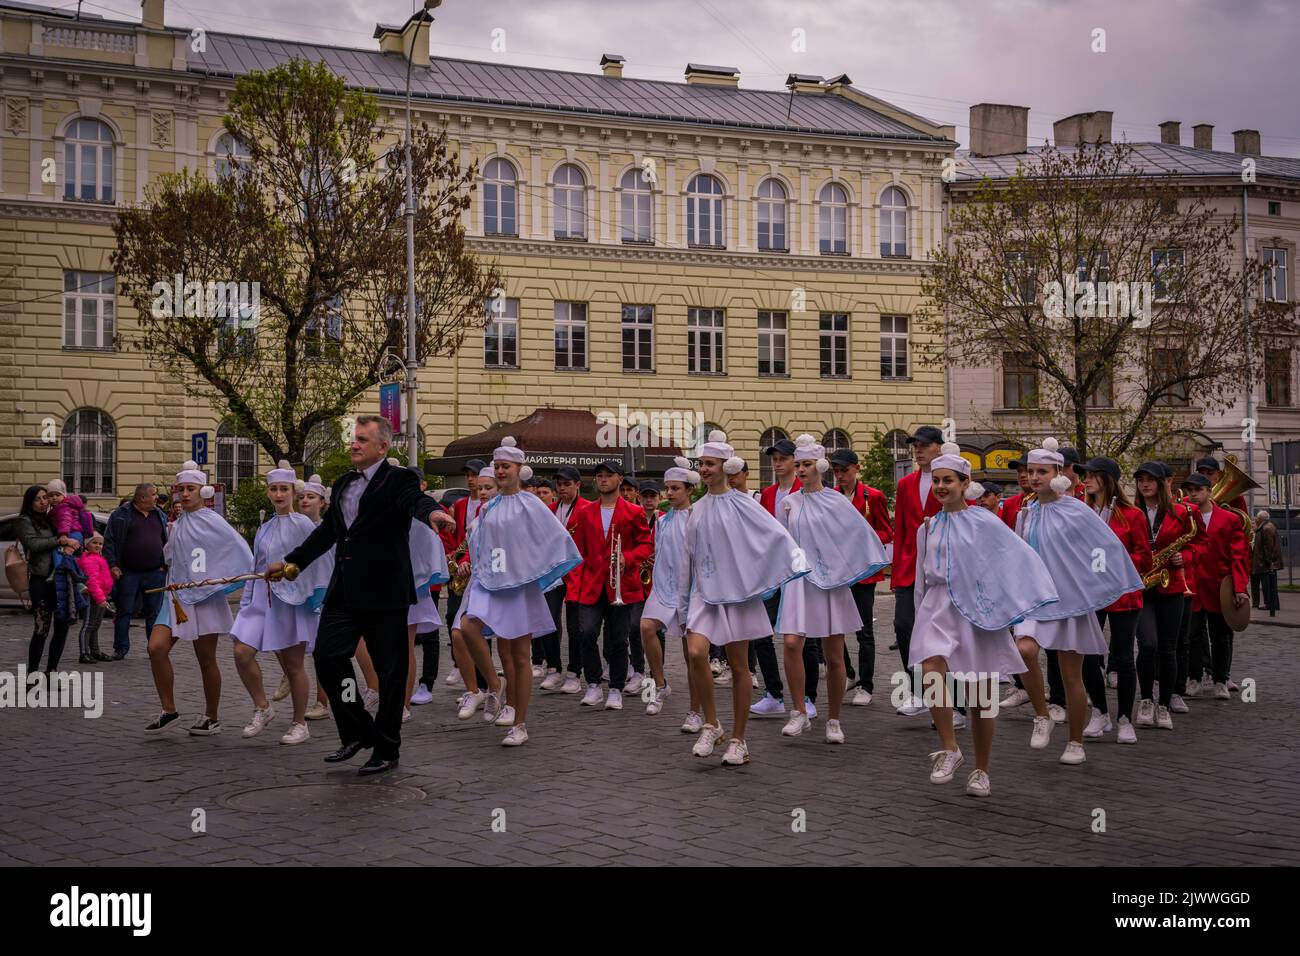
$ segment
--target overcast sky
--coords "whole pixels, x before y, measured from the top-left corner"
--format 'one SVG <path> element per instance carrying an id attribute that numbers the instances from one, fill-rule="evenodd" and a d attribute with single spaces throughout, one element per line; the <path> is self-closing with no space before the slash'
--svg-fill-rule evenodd
<path id="1" fill-rule="evenodd" d="M 1158 140 L 1158 122 L 1181 120 L 1184 144 L 1191 145 L 1193 123 L 1213 123 L 1216 149 L 1231 151 L 1233 129 L 1259 129 L 1265 155 L 1300 156 L 1300 21 L 1296 0 L 641 0 L 445 0 L 432 30 L 434 55 L 594 72 L 603 51 L 626 56 L 625 76 L 680 80 L 687 61 L 739 67 L 742 87 L 780 89 L 787 73 L 848 74 L 857 87 L 936 121 L 956 124 L 960 143 L 967 145 L 968 106 L 977 101 L 1030 106 L 1030 142 L 1050 138 L 1052 121 L 1079 111 L 1113 110 L 1115 139 Z M 298 39 L 370 49 L 375 22 L 401 23 L 416 6 L 405 0 L 167 0 L 167 24 Z M 139 18 L 136 0 L 85 0 L 85 10 L 113 17 Z M 493 52 L 496 30 L 504 30 L 504 52 Z M 795 52 L 796 30 L 803 30 L 807 51 Z M 71 6 L 76 0 L 44 0 L 54 6 Z"/>

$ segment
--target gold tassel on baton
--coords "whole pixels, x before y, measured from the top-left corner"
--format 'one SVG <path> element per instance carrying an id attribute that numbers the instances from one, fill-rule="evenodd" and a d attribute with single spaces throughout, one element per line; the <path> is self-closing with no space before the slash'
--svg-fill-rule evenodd
<path id="1" fill-rule="evenodd" d="M 283 569 L 275 574 L 249 573 L 223 578 L 169 584 L 160 588 L 147 589 L 144 593 L 156 593 L 164 591 L 173 592 L 173 606 L 177 623 L 185 623 L 188 619 L 175 592 L 186 589 L 220 585 L 264 578 L 269 581 L 287 580 L 294 581 L 301 571 L 297 565 L 289 563 L 284 565 Z"/>

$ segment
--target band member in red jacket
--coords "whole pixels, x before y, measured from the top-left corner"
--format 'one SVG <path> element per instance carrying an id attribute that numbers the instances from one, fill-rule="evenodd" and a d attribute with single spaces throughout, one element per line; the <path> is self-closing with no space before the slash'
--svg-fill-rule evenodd
<path id="1" fill-rule="evenodd" d="M 588 688 L 580 704 L 587 706 L 605 705 L 608 710 L 622 710 L 622 694 L 627 678 L 631 606 L 645 599 L 638 568 L 651 554 L 650 531 L 642 508 L 623 497 L 620 490 L 624 470 L 621 463 L 610 459 L 598 465 L 595 475 L 599 499 L 590 507 L 582 509 L 573 520 L 573 539 L 582 557 L 575 594 L 569 596 L 577 605 L 583 667 Z M 607 700 L 602 689 L 601 653 L 597 643 L 604 626 L 604 655 L 609 665 L 609 694 Z M 621 542 L 621 558 L 614 558 L 614 541 Z M 617 576 L 613 587 L 610 583 L 612 574 Z"/>
<path id="2" fill-rule="evenodd" d="M 1205 477 L 1211 482 L 1211 487 L 1219 482 L 1223 475 L 1222 467 L 1214 457 L 1209 456 L 1196 460 L 1196 472 Z M 1245 496 L 1238 496 L 1232 500 L 1225 503 L 1228 507 L 1239 509 L 1249 515 L 1249 508 Z"/>
<path id="3" fill-rule="evenodd" d="M 893 533 L 894 550 L 890 585 L 895 595 L 894 630 L 899 653 L 904 667 L 911 674 L 907 665 L 915 614 L 914 601 L 915 567 L 917 532 L 924 518 L 939 513 L 941 504 L 931 491 L 930 462 L 942 452 L 943 436 L 938 427 L 920 426 L 908 440 L 918 469 L 899 480 L 896 493 Z M 920 700 L 910 695 L 896 711 L 902 716 L 915 716 L 926 711 Z"/>
<path id="4" fill-rule="evenodd" d="M 1010 461 L 1009 466 L 1016 469 L 1019 492 L 1003 500 L 999 516 L 1010 529 L 1015 530 L 1016 517 L 1026 496 L 1030 493 L 1027 464 L 1023 457 Z"/>
<path id="5" fill-rule="evenodd" d="M 558 690 L 563 693 L 574 694 L 581 692 L 582 654 L 579 634 L 578 605 L 576 601 L 577 581 L 581 570 L 581 566 L 565 577 L 563 584 L 545 594 L 556 623 L 555 634 L 546 636 L 551 643 L 547 654 L 548 660 L 558 660 L 560 652 L 561 609 L 564 615 L 564 626 L 568 636 L 568 672 L 558 666 L 555 673 L 548 673 L 540 684 L 543 690 Z M 556 470 L 556 500 L 551 506 L 551 510 L 572 535 L 576 519 L 583 509 L 594 506 L 592 501 L 581 497 L 581 474 L 573 466 L 563 466 Z"/>
<path id="6" fill-rule="evenodd" d="M 1207 625 L 1210 638 L 1215 699 L 1230 700 L 1227 683 L 1231 667 L 1234 633 L 1224 618 L 1220 603 L 1220 581 L 1227 576 L 1231 577 L 1235 606 L 1242 607 L 1249 603 L 1249 557 L 1246 546 L 1245 527 L 1247 519 L 1216 504 L 1210 497 L 1211 481 L 1199 473 L 1188 476 L 1184 483 L 1199 532 L 1192 549 L 1195 563 L 1194 585 L 1196 610 L 1192 626 L 1189 659 L 1194 667 L 1202 658 L 1200 621 Z"/>
<path id="7" fill-rule="evenodd" d="M 850 449 L 837 449 L 830 456 L 837 489 L 852 500 L 855 508 L 875 531 L 883 546 L 893 542 L 893 528 L 887 499 L 884 493 L 858 480 L 860 465 L 858 456 Z M 875 651 L 874 632 L 872 619 L 876 585 L 885 578 L 883 570 L 852 585 L 851 592 L 863 624 L 857 632 L 858 650 L 858 684 L 851 703 L 861 707 L 870 704 L 874 690 L 874 665 Z"/>
<path id="8" fill-rule="evenodd" d="M 1139 575 L 1143 576 L 1151 570 L 1152 558 L 1149 530 L 1144 514 L 1130 503 L 1120 484 L 1121 472 L 1118 463 L 1106 456 L 1090 459 L 1083 468 L 1086 501 L 1107 523 L 1123 544 Z M 1118 739 L 1120 743 L 1137 743 L 1134 729 L 1133 708 L 1137 685 L 1134 651 L 1138 620 L 1143 608 L 1143 594 L 1141 590 L 1125 593 L 1109 606 L 1097 612 L 1098 621 L 1103 627 L 1109 622 L 1109 659 L 1118 676 L 1117 711 Z M 1093 706 L 1091 717 L 1083 733 L 1085 737 L 1098 738 L 1111 730 L 1101 655 L 1087 655 L 1084 660 L 1083 679 Z"/>

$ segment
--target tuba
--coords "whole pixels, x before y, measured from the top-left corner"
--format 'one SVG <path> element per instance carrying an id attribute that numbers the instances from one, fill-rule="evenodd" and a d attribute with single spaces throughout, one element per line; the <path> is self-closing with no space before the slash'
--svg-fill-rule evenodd
<path id="1" fill-rule="evenodd" d="M 1237 459 L 1235 455 L 1226 455 L 1223 474 L 1211 489 L 1210 497 L 1216 504 L 1241 517 L 1243 521 L 1248 554 L 1253 551 L 1253 522 L 1250 516 L 1240 509 L 1229 506 L 1227 502 L 1234 500 L 1248 491 L 1262 487 L 1236 465 Z"/>
<path id="2" fill-rule="evenodd" d="M 460 563 L 467 553 L 468 547 L 468 538 L 449 555 L 448 561 L 452 576 L 449 586 L 451 593 L 459 596 L 463 594 L 469 584 L 469 575 L 462 576 L 457 573 Z"/>

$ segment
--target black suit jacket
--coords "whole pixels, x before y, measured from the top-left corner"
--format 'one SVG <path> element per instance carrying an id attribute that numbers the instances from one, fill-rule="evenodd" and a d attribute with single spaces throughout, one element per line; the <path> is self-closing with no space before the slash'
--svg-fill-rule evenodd
<path id="1" fill-rule="evenodd" d="M 335 566 L 325 600 L 325 608 L 352 610 L 402 610 L 417 602 L 409 555 L 409 532 L 412 519 L 428 523 L 430 515 L 439 508 L 435 501 L 420 491 L 419 479 L 407 468 L 395 467 L 383 461 L 359 500 L 356 520 L 345 528 L 341 505 L 343 489 L 362 476 L 354 470 L 339 477 L 332 486 L 331 506 L 318 526 L 299 547 L 287 554 L 284 560 L 304 568 L 334 546 Z"/>

